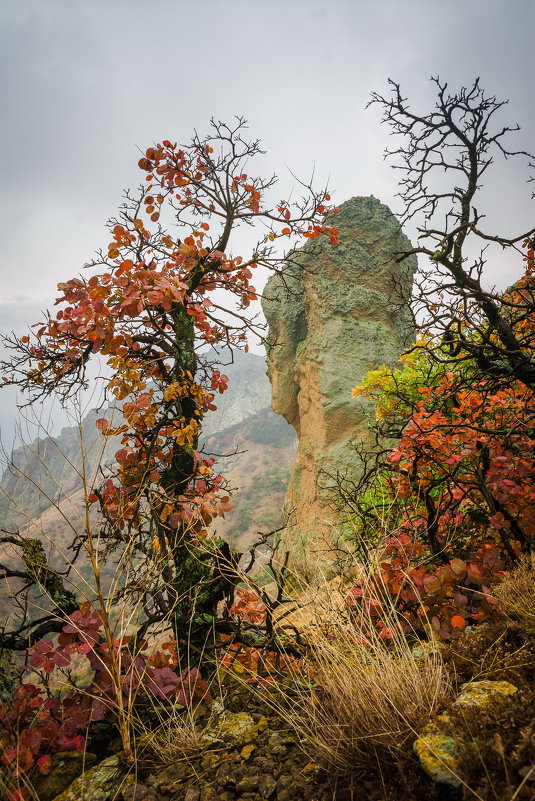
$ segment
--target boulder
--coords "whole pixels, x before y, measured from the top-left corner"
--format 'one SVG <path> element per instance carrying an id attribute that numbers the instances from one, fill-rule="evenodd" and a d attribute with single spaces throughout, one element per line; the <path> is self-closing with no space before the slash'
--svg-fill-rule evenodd
<path id="1" fill-rule="evenodd" d="M 508 681 L 481 680 L 467 683 L 462 686 L 460 694 L 454 702 L 452 708 L 463 713 L 468 713 L 472 716 L 485 716 L 489 715 L 494 718 L 503 712 L 515 706 L 518 699 L 519 689 Z"/>
<path id="2" fill-rule="evenodd" d="M 119 756 L 115 755 L 109 757 L 88 771 L 84 772 L 80 777 L 70 784 L 68 788 L 55 798 L 54 801 L 110 801 L 117 797 L 119 789 L 124 783 L 124 778 L 121 774 Z M 132 784 L 132 778 L 128 777 L 128 784 Z"/>

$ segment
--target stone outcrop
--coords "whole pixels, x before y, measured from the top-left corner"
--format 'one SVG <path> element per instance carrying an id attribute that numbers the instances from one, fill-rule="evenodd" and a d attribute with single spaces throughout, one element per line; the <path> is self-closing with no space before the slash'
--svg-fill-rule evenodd
<path id="1" fill-rule="evenodd" d="M 519 701 L 519 689 L 508 681 L 481 680 L 470 682 L 461 686 L 461 692 L 451 705 L 448 711 L 440 715 L 426 726 L 413 745 L 413 749 L 423 769 L 435 783 L 458 787 L 464 783 L 467 787 L 470 780 L 470 764 L 471 742 L 476 744 L 477 755 L 479 756 L 476 733 L 481 728 L 488 731 L 488 724 L 494 724 L 497 734 L 502 727 L 504 720 L 510 720 L 513 712 Z"/>
<path id="2" fill-rule="evenodd" d="M 394 255 L 412 246 L 389 209 L 374 197 L 356 197 L 340 205 L 339 214 L 327 221 L 340 229 L 340 242 L 336 247 L 323 238 L 310 241 L 304 248 L 292 254 L 284 278 L 276 274 L 266 285 L 263 309 L 269 325 L 268 352 L 268 375 L 272 383 L 272 408 L 294 426 L 300 441 L 286 499 L 286 511 L 293 511 L 293 525 L 286 536 L 295 564 L 302 563 L 305 556 L 310 560 L 312 553 L 331 549 L 334 526 L 339 521 L 332 503 L 333 476 L 338 474 L 354 478 L 360 469 L 352 442 L 368 441 L 371 409 L 367 401 L 351 398 L 351 390 L 368 371 L 384 363 L 394 364 L 413 337 L 412 320 L 407 302 L 416 266 L 415 256 L 397 263 Z"/>

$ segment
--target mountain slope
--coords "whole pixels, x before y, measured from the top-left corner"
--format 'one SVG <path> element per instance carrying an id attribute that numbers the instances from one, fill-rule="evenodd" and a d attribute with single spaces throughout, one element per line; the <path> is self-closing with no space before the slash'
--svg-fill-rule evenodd
<path id="1" fill-rule="evenodd" d="M 260 356 L 236 352 L 233 364 L 222 365 L 221 369 L 229 378 L 229 389 L 222 395 L 216 397 L 217 410 L 205 417 L 200 445 L 205 453 L 217 455 L 217 467 L 229 480 L 229 487 L 234 490 L 232 500 L 233 507 L 224 520 L 218 519 L 214 527 L 217 532 L 240 547 L 248 546 L 258 530 L 268 531 L 279 525 L 281 508 L 294 449 L 295 438 L 292 428 L 281 417 L 274 415 L 270 408 L 270 385 L 266 375 L 264 361 Z M 112 409 L 93 410 L 84 418 L 80 427 L 64 428 L 58 436 L 41 439 L 12 452 L 13 467 L 6 469 L 0 483 L 0 526 L 9 530 L 43 531 L 39 538 L 52 540 L 44 548 L 66 547 L 73 536 L 65 508 L 81 504 L 83 480 L 80 451 L 82 441 L 84 445 L 86 479 L 89 486 L 99 482 L 99 469 L 111 468 L 119 445 L 118 438 L 104 438 L 94 426 L 98 417 L 112 417 Z M 221 458 L 220 454 L 229 454 L 228 458 Z"/>

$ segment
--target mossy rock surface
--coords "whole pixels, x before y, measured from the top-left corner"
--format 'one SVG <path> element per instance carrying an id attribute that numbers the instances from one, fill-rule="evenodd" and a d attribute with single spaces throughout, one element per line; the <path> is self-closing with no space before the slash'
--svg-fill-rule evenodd
<path id="1" fill-rule="evenodd" d="M 119 797 L 120 788 L 123 781 L 120 765 L 120 758 L 117 754 L 109 757 L 88 771 L 84 772 L 80 777 L 70 784 L 68 788 L 55 797 L 54 801 L 113 801 Z"/>
<path id="2" fill-rule="evenodd" d="M 374 422 L 373 407 L 364 398 L 352 397 L 352 390 L 370 370 L 383 364 L 398 365 L 399 356 L 414 339 L 413 321 L 407 301 L 417 263 L 414 255 L 400 262 L 395 255 L 412 247 L 391 211 L 375 197 L 355 197 L 340 205 L 338 214 L 327 217 L 327 222 L 340 230 L 340 242 L 334 247 L 326 237 L 311 240 L 301 249 L 293 253 L 283 277 L 277 274 L 271 277 L 264 290 L 262 305 L 269 328 L 267 344 L 268 372 L 272 385 L 272 405 L 296 430 L 299 443 L 285 504 L 286 513 L 292 512 L 292 524 L 308 534 L 312 551 L 332 553 L 338 534 L 336 527 L 343 517 L 332 497 L 339 480 L 357 481 L 362 474 L 362 464 L 355 454 L 354 441 L 372 449 L 374 440 L 370 427 Z M 284 548 L 289 551 L 293 568 L 301 570 L 293 536 L 293 526 L 284 535 Z"/>
<path id="3" fill-rule="evenodd" d="M 462 691 L 453 704 L 455 709 L 469 712 L 485 714 L 497 714 L 515 706 L 518 700 L 519 691 L 517 687 L 508 681 L 499 681 L 483 680 L 468 683 L 462 686 Z"/>
<path id="4" fill-rule="evenodd" d="M 462 768 L 459 756 L 459 745 L 455 738 L 444 733 L 435 726 L 431 724 L 424 729 L 421 736 L 415 742 L 413 748 L 422 768 L 432 780 L 439 784 L 444 784 L 456 788 L 462 784 Z"/>
<path id="5" fill-rule="evenodd" d="M 35 789 L 41 801 L 51 801 L 55 799 L 77 779 L 84 771 L 88 772 L 97 762 L 96 756 L 90 752 L 72 751 L 55 753 L 52 756 L 50 773 L 46 776 L 40 776 L 34 783 Z"/>

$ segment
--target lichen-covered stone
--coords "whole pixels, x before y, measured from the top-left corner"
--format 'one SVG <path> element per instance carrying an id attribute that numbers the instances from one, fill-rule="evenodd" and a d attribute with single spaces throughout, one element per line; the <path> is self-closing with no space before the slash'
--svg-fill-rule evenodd
<path id="1" fill-rule="evenodd" d="M 431 723 L 423 731 L 421 735 L 415 742 L 413 748 L 423 769 L 433 781 L 453 787 L 458 787 L 462 784 L 458 742 L 452 737 L 442 732 Z"/>
<path id="2" fill-rule="evenodd" d="M 240 746 L 244 746 L 254 741 L 259 732 L 259 723 L 256 723 L 250 715 L 244 712 L 239 712 L 235 713 L 225 712 L 218 721 L 216 726 L 207 733 L 208 735 L 212 734 L 216 736 L 226 743 L 232 743 L 235 747 Z"/>
<path id="3" fill-rule="evenodd" d="M 119 757 L 115 755 L 106 759 L 88 771 L 84 772 L 80 777 L 70 784 L 68 788 L 55 798 L 54 801 L 109 801 L 117 796 L 118 790 L 122 783 L 122 777 L 119 764 Z"/>
<path id="4" fill-rule="evenodd" d="M 96 756 L 90 752 L 72 751 L 56 753 L 52 755 L 50 773 L 46 776 L 40 776 L 35 780 L 34 785 L 40 801 L 52 801 L 67 788 L 81 775 L 83 771 L 87 771 L 93 767 L 97 760 Z"/>
<path id="5" fill-rule="evenodd" d="M 251 744 L 244 746 L 241 750 L 241 755 L 243 759 L 248 760 L 251 756 L 255 750 L 255 746 Z"/>
<path id="6" fill-rule="evenodd" d="M 468 683 L 462 686 L 460 694 L 452 705 L 454 709 L 466 712 L 495 715 L 515 705 L 519 692 L 517 687 L 507 681 L 500 681 L 482 680 Z"/>
<path id="7" fill-rule="evenodd" d="M 463 763 L 460 755 L 467 752 L 470 742 L 469 727 L 465 729 L 463 721 L 465 717 L 470 723 L 480 717 L 484 719 L 494 719 L 515 706 L 519 692 L 517 687 L 506 681 L 481 680 L 468 683 L 462 686 L 460 693 L 447 711 L 436 718 L 434 722 L 427 725 L 415 742 L 413 747 L 422 767 L 435 782 L 457 787 L 461 785 L 463 776 Z"/>
<path id="8" fill-rule="evenodd" d="M 268 372 L 272 385 L 272 405 L 297 431 L 299 443 L 285 507 L 296 511 L 288 540 L 294 563 L 310 560 L 312 553 L 331 548 L 331 529 L 338 519 L 332 500 L 333 477 L 339 474 L 352 479 L 360 472 L 352 441 L 370 444 L 369 427 L 374 412 L 365 400 L 351 398 L 351 390 L 369 370 L 385 363 L 394 364 L 413 337 L 412 321 L 407 302 L 416 264 L 414 256 L 397 264 L 394 255 L 411 247 L 396 219 L 387 207 L 372 197 L 359 197 L 342 204 L 338 215 L 327 221 L 340 229 L 340 243 L 336 247 L 322 239 L 313 240 L 293 255 L 284 278 L 272 276 L 265 289 L 263 307 L 269 326 L 268 351 Z"/>

